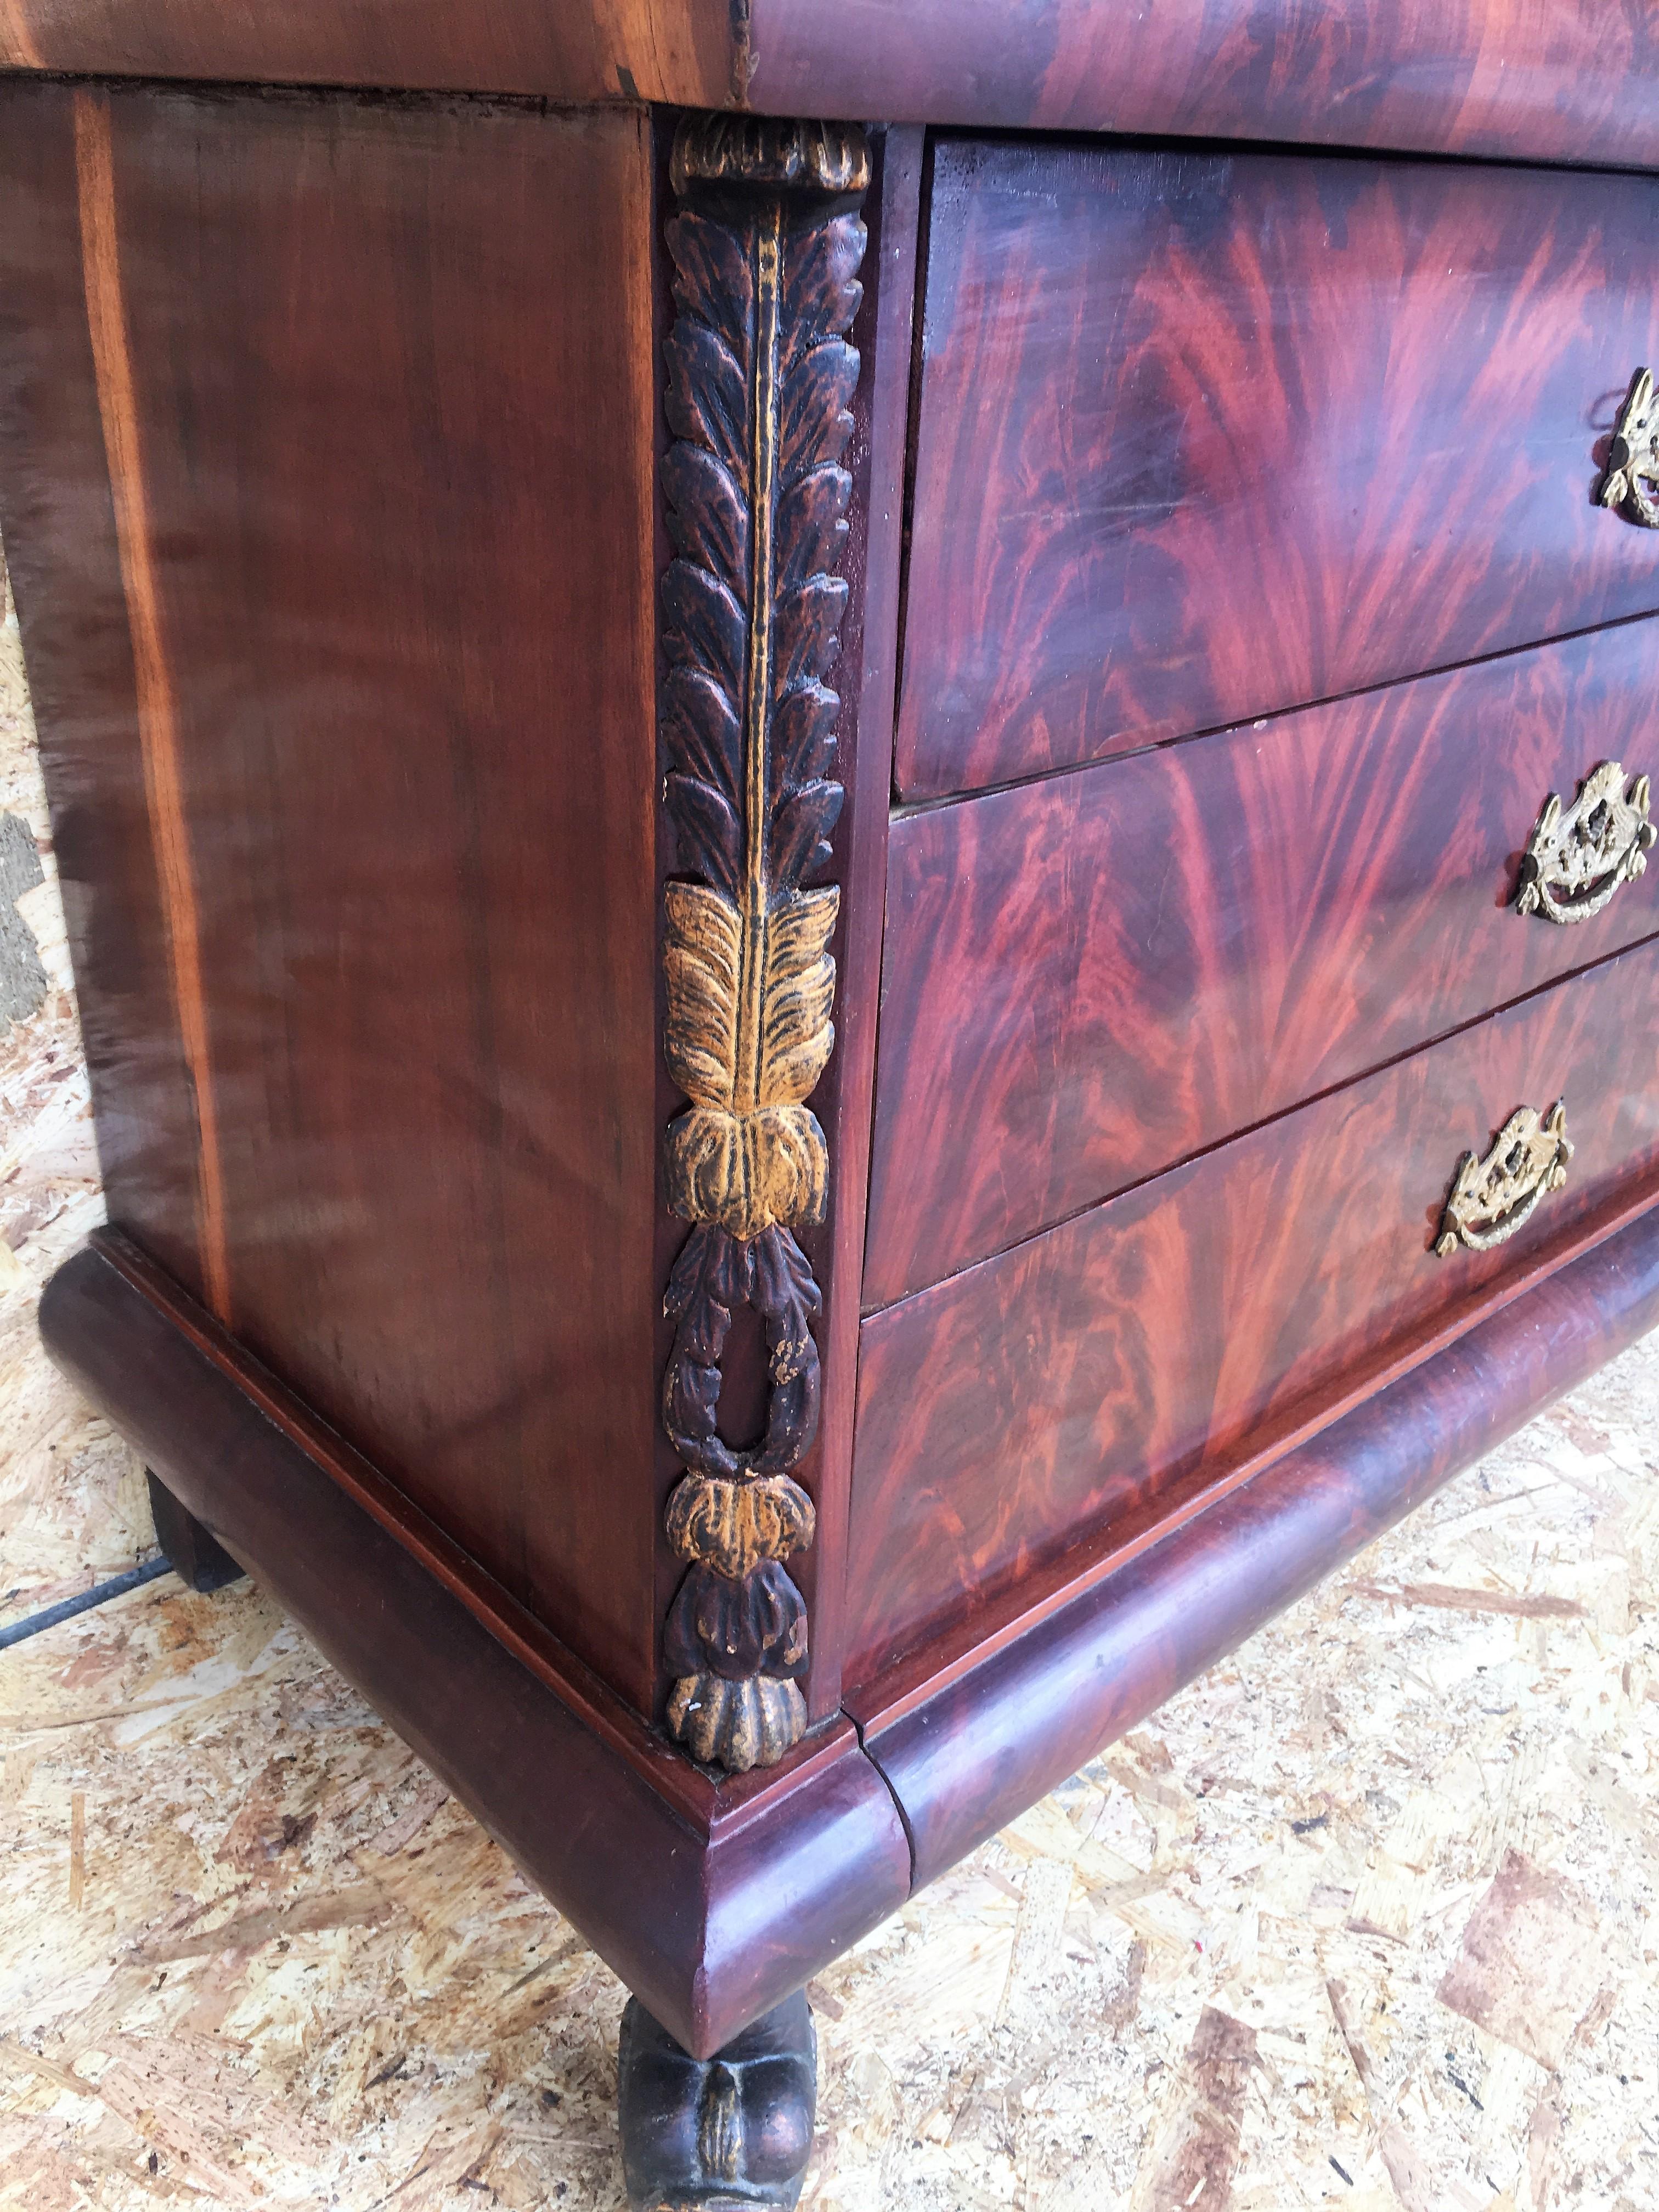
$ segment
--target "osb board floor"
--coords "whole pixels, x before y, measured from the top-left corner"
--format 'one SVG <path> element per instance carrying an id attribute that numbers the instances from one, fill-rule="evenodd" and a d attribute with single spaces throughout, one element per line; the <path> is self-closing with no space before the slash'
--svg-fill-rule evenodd
<path id="1" fill-rule="evenodd" d="M 915 1902 L 813 1985 L 823 2050 L 822 2132 L 803 2202 L 815 2212 L 1214 2212 L 1335 2204 L 1364 2212 L 1651 2212 L 1659 2203 L 1659 1337 L 1561 1406 Z M 44 2212 L 148 2206 L 622 2207 L 612 2101 L 621 1987 L 267 1600 L 246 1585 L 198 1598 L 168 1577 L 0 1655 L 0 2204 Z M 0 1621 L 129 1566 L 153 1542 L 140 1480 L 122 1447 L 43 1362 L 32 1328 L 38 1285 L 99 1213 L 85 1091 L 49 871 L 25 902 L 51 988 L 0 1046 Z M 45 835 L 12 632 L 0 661 L 0 803 Z"/>

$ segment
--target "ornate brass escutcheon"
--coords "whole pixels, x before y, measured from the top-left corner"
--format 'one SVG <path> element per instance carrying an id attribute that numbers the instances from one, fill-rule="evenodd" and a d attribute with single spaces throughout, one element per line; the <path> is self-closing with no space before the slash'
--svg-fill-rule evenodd
<path id="1" fill-rule="evenodd" d="M 1447 1257 L 1461 1245 L 1482 1251 L 1501 1243 L 1522 1227 L 1545 1194 L 1563 1186 L 1573 1147 L 1565 1134 L 1564 1101 L 1558 1101 L 1543 1118 L 1529 1105 L 1518 1109 L 1506 1121 L 1484 1159 L 1469 1152 L 1462 1156 L 1446 1204 L 1435 1251 Z"/>
<path id="2" fill-rule="evenodd" d="M 1656 406 L 1652 374 L 1645 366 L 1636 372 L 1616 419 L 1607 468 L 1594 495 L 1598 503 L 1622 512 L 1632 521 L 1648 528 L 1659 528 L 1659 406 Z"/>
<path id="3" fill-rule="evenodd" d="M 1572 805 L 1564 811 L 1558 795 L 1551 793 L 1523 856 L 1515 905 L 1522 915 L 1536 913 L 1558 924 L 1571 924 L 1590 917 L 1604 908 L 1621 884 L 1645 871 L 1647 853 L 1658 834 L 1650 818 L 1650 782 L 1645 775 L 1638 777 L 1626 790 L 1626 772 L 1617 762 L 1600 764 L 1580 785 Z"/>

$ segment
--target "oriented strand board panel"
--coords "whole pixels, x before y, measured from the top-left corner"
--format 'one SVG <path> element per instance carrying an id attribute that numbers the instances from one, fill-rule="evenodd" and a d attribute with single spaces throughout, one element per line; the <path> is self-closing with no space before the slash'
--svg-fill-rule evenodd
<path id="1" fill-rule="evenodd" d="M 642 113 L 10 83 L 0 88 L 0 500 L 35 690 L 113 1217 L 260 1352 L 280 1346 L 283 1376 L 627 1695 L 648 1701 L 654 1676 L 652 1277 L 655 1103 L 649 128 Z"/>

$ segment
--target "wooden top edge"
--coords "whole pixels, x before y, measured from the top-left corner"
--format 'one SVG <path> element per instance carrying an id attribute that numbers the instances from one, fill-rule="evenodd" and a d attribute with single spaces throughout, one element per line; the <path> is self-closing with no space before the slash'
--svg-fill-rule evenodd
<path id="1" fill-rule="evenodd" d="M 1659 20 L 1609 9 L 1603 0 L 1564 0 L 1545 11 L 1520 0 L 1161 0 L 1158 9 L 1127 9 L 1103 0 L 750 0 L 747 48 L 737 57 L 744 105 L 762 113 L 832 115 L 973 128 L 1231 139 L 1607 167 L 1650 167 L 1659 163 Z"/>
<path id="2" fill-rule="evenodd" d="M 0 0 L 0 70 L 202 82 L 537 96 L 569 103 L 655 103 L 714 108 L 735 106 L 744 76 L 729 0 L 280 0 L 264 9 L 230 9 L 214 0 Z"/>
<path id="3" fill-rule="evenodd" d="M 554 9 L 526 0 L 285 0 L 266 10 L 229 9 L 214 0 L 6 0 L 0 6 L 0 70 L 538 97 L 566 103 L 647 103 L 752 114 L 1036 131 L 1269 140 L 1309 145 L 1637 168 L 1659 167 L 1659 21 L 1593 0 L 1565 0 L 1547 11 L 1510 0 L 1181 0 L 1136 13 L 1091 0 L 571 0 Z"/>

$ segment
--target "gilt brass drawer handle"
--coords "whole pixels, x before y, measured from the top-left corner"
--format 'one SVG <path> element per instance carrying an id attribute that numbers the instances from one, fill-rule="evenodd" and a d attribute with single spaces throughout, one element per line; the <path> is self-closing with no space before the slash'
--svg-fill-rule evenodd
<path id="1" fill-rule="evenodd" d="M 1460 1162 L 1434 1249 L 1447 1257 L 1461 1245 L 1474 1250 L 1489 1250 L 1522 1228 L 1544 1195 L 1564 1186 L 1573 1148 L 1565 1133 L 1564 1102 L 1559 1101 L 1541 1120 L 1536 1109 L 1525 1105 L 1512 1114 L 1483 1159 L 1466 1152 Z"/>
<path id="2" fill-rule="evenodd" d="M 1521 915 L 1537 913 L 1559 925 L 1576 923 L 1599 913 L 1622 884 L 1643 873 L 1648 851 L 1658 833 L 1650 818 L 1649 777 L 1639 776 L 1626 790 L 1626 772 L 1616 761 L 1599 765 L 1580 785 L 1572 806 L 1563 811 L 1559 797 L 1552 793 L 1525 850 L 1515 903 Z"/>
<path id="3" fill-rule="evenodd" d="M 1656 407 L 1653 376 L 1647 368 L 1637 370 L 1616 419 L 1607 468 L 1594 495 L 1600 504 L 1622 512 L 1630 520 L 1647 528 L 1659 528 L 1659 407 Z"/>

